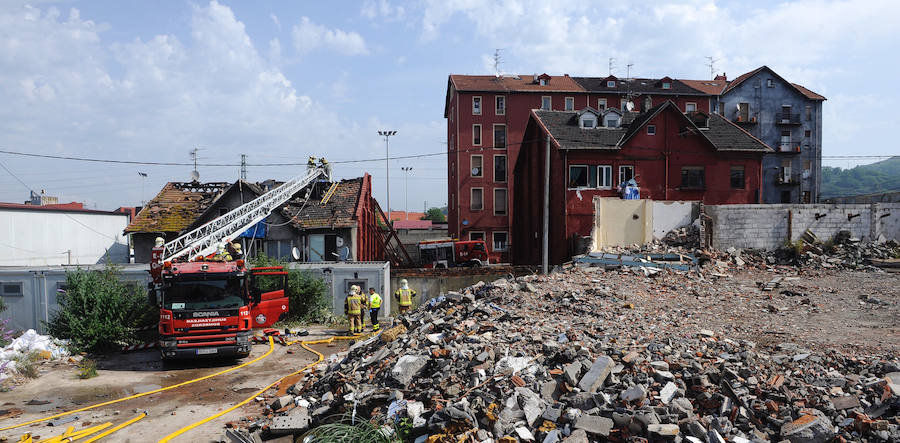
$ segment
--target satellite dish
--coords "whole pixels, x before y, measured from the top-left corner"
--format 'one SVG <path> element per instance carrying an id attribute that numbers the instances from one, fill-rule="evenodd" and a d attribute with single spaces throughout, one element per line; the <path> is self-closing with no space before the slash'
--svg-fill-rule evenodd
<path id="1" fill-rule="evenodd" d="M 336 246 L 339 247 L 343 246 L 344 242 L 343 238 L 341 237 L 336 237 Z"/>
<path id="2" fill-rule="evenodd" d="M 740 103 L 736 103 L 736 108 L 739 112 L 741 109 Z"/>
<path id="3" fill-rule="evenodd" d="M 298 247 L 293 247 L 291 251 L 292 258 L 296 261 L 299 261 L 301 258 L 301 253 Z"/>
<path id="4" fill-rule="evenodd" d="M 479 175 L 480 171 L 479 168 L 475 167 L 477 168 L 472 168 L 471 172 L 473 176 L 475 176 Z"/>
<path id="5" fill-rule="evenodd" d="M 198 180 L 200 176 L 199 172 L 197 170 L 193 170 L 191 173 L 192 182 L 193 181 L 198 181 Z"/>
<path id="6" fill-rule="evenodd" d="M 632 101 L 628 101 L 625 106 L 627 110 L 628 111 L 630 112 L 634 110 L 635 106 L 633 102 Z"/>

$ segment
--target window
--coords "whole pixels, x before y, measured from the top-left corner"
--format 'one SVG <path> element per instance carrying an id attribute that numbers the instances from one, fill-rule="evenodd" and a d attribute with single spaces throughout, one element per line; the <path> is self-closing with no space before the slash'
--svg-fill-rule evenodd
<path id="1" fill-rule="evenodd" d="M 802 191 L 802 203 L 806 203 L 807 204 L 811 203 L 811 192 L 809 191 Z"/>
<path id="2" fill-rule="evenodd" d="M 482 114 L 481 109 L 481 97 L 473 97 L 473 106 L 472 111 L 473 115 L 480 115 Z"/>
<path id="3" fill-rule="evenodd" d="M 539 85 L 542 86 L 546 86 L 547 84 L 547 83 L 546 79 L 540 79 L 539 81 Z"/>
<path id="4" fill-rule="evenodd" d="M 505 96 L 495 96 L 495 114 L 498 115 L 505 115 Z"/>
<path id="5" fill-rule="evenodd" d="M 582 128 L 591 129 L 589 128 L 594 128 L 596 125 L 596 121 L 592 118 L 583 118 L 582 121 Z"/>
<path id="6" fill-rule="evenodd" d="M 471 177 L 483 177 L 483 155 L 471 155 Z"/>
<path id="7" fill-rule="evenodd" d="M 598 188 L 608 189 L 612 188 L 612 167 L 609 165 L 601 165 L 597 167 L 598 179 Z"/>
<path id="8" fill-rule="evenodd" d="M 645 112 L 651 108 L 652 108 L 652 98 L 648 96 L 645 96 L 643 100 L 642 111 L 646 111 Z"/>
<path id="9" fill-rule="evenodd" d="M 475 124 L 474 123 L 472 133 L 473 131 L 473 145 L 480 146 L 482 143 L 482 128 L 480 124 Z"/>
<path id="10" fill-rule="evenodd" d="M 496 155 L 493 157 L 494 163 L 494 182 L 507 182 L 507 155 Z"/>
<path id="11" fill-rule="evenodd" d="M 634 167 L 630 165 L 620 165 L 619 168 L 619 184 L 624 183 L 634 178 Z"/>
<path id="12" fill-rule="evenodd" d="M 552 102 L 552 101 L 551 97 L 547 96 L 542 96 L 542 100 L 541 109 L 544 110 L 551 110 Z"/>
<path id="13" fill-rule="evenodd" d="M 568 188 L 583 188 L 588 186 L 588 166 L 584 165 L 569 165 L 569 173 Z"/>
<path id="14" fill-rule="evenodd" d="M 691 102 L 687 102 L 685 106 L 685 112 L 694 112 L 697 110 L 696 107 L 696 103 Z"/>
<path id="15" fill-rule="evenodd" d="M 782 151 L 786 151 L 790 150 L 791 140 L 791 130 L 782 130 L 780 138 L 780 146 Z"/>
<path id="16" fill-rule="evenodd" d="M 470 210 L 474 211 L 478 211 L 483 210 L 483 188 L 472 188 L 471 191 Z"/>
<path id="17" fill-rule="evenodd" d="M 703 189 L 705 186 L 704 167 L 698 166 L 686 166 L 681 168 L 681 188 L 688 189 Z"/>
<path id="18" fill-rule="evenodd" d="M 607 83 L 607 87 L 610 88 L 615 88 L 616 86 L 616 82 L 613 80 L 608 80 Z"/>
<path id="19" fill-rule="evenodd" d="M 811 138 L 811 131 L 809 130 L 805 130 L 804 135 L 806 139 Z"/>
<path id="20" fill-rule="evenodd" d="M 662 85 L 662 89 L 671 89 L 671 83 L 669 82 L 663 82 Z"/>
<path id="21" fill-rule="evenodd" d="M 506 251 L 508 248 L 508 232 L 493 232 L 493 251 Z"/>
<path id="22" fill-rule="evenodd" d="M 613 128 L 618 126 L 619 119 L 617 115 L 611 113 L 611 114 L 606 117 L 606 122 L 605 126 L 608 127 Z"/>
<path id="23" fill-rule="evenodd" d="M 494 125 L 494 148 L 501 149 L 506 149 L 506 125 L 502 124 L 497 124 L 499 125 Z"/>
<path id="24" fill-rule="evenodd" d="M 742 165 L 740 166 L 731 166 L 730 171 L 730 184 L 731 188 L 736 189 L 745 189 L 745 169 Z"/>
<path id="25" fill-rule="evenodd" d="M 647 135 L 655 135 L 656 133 L 656 126 L 654 125 L 648 125 L 647 128 L 647 132 L 646 130 Z"/>
<path id="26" fill-rule="evenodd" d="M 772 78 L 768 78 L 766 83 L 768 88 L 774 88 L 774 82 Z"/>
<path id="27" fill-rule="evenodd" d="M 565 109 L 566 111 L 570 111 L 574 110 L 574 98 L 572 97 L 566 97 L 565 100 Z"/>
<path id="28" fill-rule="evenodd" d="M 739 103 L 738 115 L 737 117 L 739 122 L 749 122 L 749 103 Z"/>
<path id="29" fill-rule="evenodd" d="M 507 215 L 507 188 L 494 188 L 494 215 Z"/>
<path id="30" fill-rule="evenodd" d="M 812 107 L 809 105 L 808 104 L 805 108 L 806 118 L 807 121 L 811 121 L 812 119 Z"/>
<path id="31" fill-rule="evenodd" d="M 784 105 L 782 106 L 781 119 L 784 121 L 790 121 L 791 119 L 791 113 L 792 107 L 789 105 Z"/>
<path id="32" fill-rule="evenodd" d="M 7 297 L 20 297 L 24 296 L 24 290 L 22 282 L 2 282 L 0 285 L 0 296 Z"/>
<path id="33" fill-rule="evenodd" d="M 598 99 L 598 105 L 597 109 L 600 111 L 602 111 L 606 109 L 607 105 L 607 99 L 603 98 L 599 98 L 601 99 Z"/>
<path id="34" fill-rule="evenodd" d="M 485 240 L 485 232 L 483 231 L 473 231 L 469 233 L 469 237 L 470 241 L 481 241 Z"/>
<path id="35" fill-rule="evenodd" d="M 623 112 L 627 111 L 627 106 L 628 100 L 623 98 L 623 99 L 620 100 L 620 110 L 624 111 Z"/>

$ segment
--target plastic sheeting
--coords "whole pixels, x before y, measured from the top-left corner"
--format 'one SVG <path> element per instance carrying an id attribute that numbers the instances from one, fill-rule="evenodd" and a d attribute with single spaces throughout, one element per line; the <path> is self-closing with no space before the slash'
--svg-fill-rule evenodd
<path id="1" fill-rule="evenodd" d="M 55 339 L 47 335 L 38 334 L 34 329 L 29 329 L 0 351 L 0 368 L 5 366 L 5 370 L 0 371 L 0 380 L 7 378 L 10 371 L 15 371 L 15 360 L 31 352 L 38 351 L 45 351 L 50 353 L 50 360 L 69 356 L 70 354 L 66 347 L 68 341 Z"/>

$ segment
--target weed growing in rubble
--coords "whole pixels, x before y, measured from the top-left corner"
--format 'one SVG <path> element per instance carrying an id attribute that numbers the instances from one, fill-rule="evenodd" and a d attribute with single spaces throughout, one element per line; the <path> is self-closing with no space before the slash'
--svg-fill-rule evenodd
<path id="1" fill-rule="evenodd" d="M 96 362 L 91 359 L 85 358 L 78 364 L 78 377 L 81 379 L 87 379 L 95 377 L 98 375 Z"/>
<path id="2" fill-rule="evenodd" d="M 305 443 L 347 443 L 351 442 L 366 443 L 393 443 L 403 441 L 395 438 L 391 438 L 375 421 L 363 420 L 359 418 L 354 419 L 348 414 L 341 419 L 340 421 L 319 426 L 305 433 L 298 441 Z"/>
<path id="3" fill-rule="evenodd" d="M 287 264 L 276 259 L 264 255 L 252 259 L 253 267 L 264 266 L 284 266 L 288 271 L 288 275 L 286 293 L 289 299 L 289 312 L 285 321 L 305 323 L 327 323 L 333 320 L 330 308 L 330 289 L 323 279 L 318 278 L 309 271 L 293 269 L 287 269 Z M 269 289 L 265 285 L 274 283 L 268 283 L 260 279 L 260 289 L 264 290 Z"/>
<path id="4" fill-rule="evenodd" d="M 114 266 L 107 266 L 105 270 L 97 271 L 78 270 L 67 273 L 67 287 L 66 296 L 60 300 L 60 308 L 48 324 L 50 334 L 56 338 L 69 339 L 76 350 L 95 352 L 109 351 L 123 345 L 139 342 L 135 329 L 154 323 L 157 319 L 156 311 L 147 302 L 143 288 L 121 280 L 119 269 Z"/>
<path id="5" fill-rule="evenodd" d="M 40 358 L 40 353 L 37 351 L 31 351 L 15 358 L 15 364 L 16 372 L 28 378 L 36 378 L 39 376 L 38 365 Z"/>

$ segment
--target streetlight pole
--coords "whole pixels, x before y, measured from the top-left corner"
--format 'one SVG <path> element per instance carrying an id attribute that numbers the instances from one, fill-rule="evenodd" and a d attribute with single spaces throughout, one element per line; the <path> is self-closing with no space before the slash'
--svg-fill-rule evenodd
<path id="1" fill-rule="evenodd" d="M 412 167 L 401 167 L 402 170 L 406 173 L 405 176 L 405 195 L 406 193 L 405 202 L 405 212 L 406 216 L 405 217 L 408 222 L 408 176 L 409 172 L 414 168 Z"/>
<path id="2" fill-rule="evenodd" d="M 385 140 L 386 154 L 386 192 L 387 214 L 387 223 L 392 225 L 391 217 L 390 196 L 390 189 L 389 166 L 389 137 L 394 135 L 398 132 L 394 130 L 379 130 L 377 135 L 383 136 Z"/>

